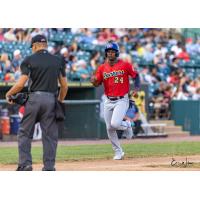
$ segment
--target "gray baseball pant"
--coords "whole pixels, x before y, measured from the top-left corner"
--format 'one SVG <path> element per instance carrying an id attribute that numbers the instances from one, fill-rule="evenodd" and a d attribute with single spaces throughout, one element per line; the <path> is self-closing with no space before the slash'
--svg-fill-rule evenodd
<path id="1" fill-rule="evenodd" d="M 121 153 L 122 151 L 119 140 L 117 135 L 116 130 L 126 130 L 128 127 L 128 125 L 126 121 L 123 121 L 124 116 L 125 117 L 129 104 L 129 102 L 128 95 L 125 95 L 125 97 L 121 99 L 114 101 L 112 101 L 106 97 L 106 99 L 104 105 L 104 116 L 106 124 L 107 132 L 109 140 L 110 139 L 113 149 L 115 153 Z"/>

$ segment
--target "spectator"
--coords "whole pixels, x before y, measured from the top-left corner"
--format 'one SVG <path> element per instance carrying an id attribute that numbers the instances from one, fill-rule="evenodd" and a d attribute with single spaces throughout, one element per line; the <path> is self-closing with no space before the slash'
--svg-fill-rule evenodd
<path id="1" fill-rule="evenodd" d="M 20 28 L 16 28 L 14 32 L 16 36 L 17 40 L 17 41 L 22 42 L 23 42 L 23 41 L 25 37 L 25 33 L 24 29 Z"/>
<path id="2" fill-rule="evenodd" d="M 63 47 L 60 51 L 61 56 L 62 56 L 65 62 L 66 69 L 66 73 L 69 74 L 70 70 L 70 67 L 68 63 L 68 55 L 69 57 L 68 49 L 65 47 Z"/>
<path id="3" fill-rule="evenodd" d="M 188 100 L 188 94 L 183 92 L 183 88 L 180 84 L 177 88 L 177 89 L 174 95 L 173 99 L 180 100 Z"/>
<path id="4" fill-rule="evenodd" d="M 15 72 L 12 70 L 12 66 L 10 60 L 7 60 L 5 61 L 4 70 L 5 73 L 11 72 L 9 73 Z"/>
<path id="5" fill-rule="evenodd" d="M 118 38 L 118 36 L 114 33 L 113 29 L 107 28 L 103 28 L 99 33 L 97 39 L 99 44 L 105 44 L 107 41 L 112 40 L 116 41 Z"/>
<path id="6" fill-rule="evenodd" d="M 13 71 L 16 71 L 16 69 L 19 65 L 20 66 L 22 59 L 21 52 L 18 48 L 17 50 L 15 50 L 13 54 L 13 58 L 12 63 Z"/>
<path id="7" fill-rule="evenodd" d="M 174 52 L 175 56 L 178 56 L 182 51 L 181 47 L 181 43 L 179 42 L 178 41 L 177 45 L 174 45 L 171 47 L 171 51 Z"/>
<path id="8" fill-rule="evenodd" d="M 47 48 L 47 49 L 49 53 L 53 54 L 54 55 L 55 54 L 55 50 L 54 47 L 50 46 Z"/>
<path id="9" fill-rule="evenodd" d="M 145 47 L 144 58 L 147 62 L 152 62 L 154 57 L 153 51 L 153 47 L 152 49 L 151 44 L 147 44 Z"/>
<path id="10" fill-rule="evenodd" d="M 195 92 L 192 97 L 193 100 L 200 100 L 200 88 L 197 88 Z"/>
<path id="11" fill-rule="evenodd" d="M 198 84 L 197 80 L 190 80 L 187 82 L 186 89 L 191 96 L 195 94 L 196 92 L 197 86 L 198 88 Z"/>
<path id="12" fill-rule="evenodd" d="M 91 30 L 87 28 L 85 29 L 84 30 L 84 34 L 81 38 L 80 42 L 86 43 L 95 44 L 97 43 L 96 39 L 94 35 L 91 31 Z"/>
<path id="13" fill-rule="evenodd" d="M 139 43 L 136 45 L 137 55 L 139 56 L 143 56 L 145 51 L 144 47 Z"/>
<path id="14" fill-rule="evenodd" d="M 92 68 L 92 70 L 96 70 L 98 65 L 99 65 L 99 61 L 100 53 L 98 52 L 94 52 L 91 56 L 90 65 Z"/>
<path id="15" fill-rule="evenodd" d="M 79 52 L 78 45 L 75 41 L 73 42 L 72 42 L 71 46 L 69 48 L 70 55 L 74 55 L 77 54 L 78 50 Z"/>
<path id="16" fill-rule="evenodd" d="M 144 66 L 142 70 L 140 72 L 140 76 L 141 82 L 152 84 L 153 82 L 151 74 L 150 76 L 149 68 L 146 66 Z"/>
<path id="17" fill-rule="evenodd" d="M 162 79 L 160 75 L 159 76 L 158 71 L 156 67 L 155 67 L 151 69 L 151 73 L 152 79 L 154 83 L 160 82 Z"/>
<path id="18" fill-rule="evenodd" d="M 163 47 L 163 45 L 159 43 L 158 43 L 156 48 L 154 52 L 155 55 L 161 55 L 161 58 L 165 58 L 165 56 L 168 51 L 166 47 Z"/>
<path id="19" fill-rule="evenodd" d="M 186 45 L 185 46 L 187 53 L 189 53 L 191 55 L 195 54 L 196 52 L 195 53 L 196 49 L 196 45 L 193 43 L 193 39 L 191 38 L 187 38 L 186 41 Z"/>
<path id="20" fill-rule="evenodd" d="M 77 69 L 77 61 L 78 61 L 76 56 L 72 55 L 70 55 L 69 58 L 69 64 L 68 62 L 69 66 L 69 73 L 67 73 L 67 77 L 71 80 L 76 80 L 77 78 L 77 73 L 76 75 Z"/>
<path id="21" fill-rule="evenodd" d="M 4 35 L 4 34 L 3 30 L 4 32 L 3 28 L 0 28 L 0 41 L 4 41 L 5 40 Z"/>
<path id="22" fill-rule="evenodd" d="M 12 28 L 10 28 L 4 35 L 5 40 L 9 42 L 13 41 L 17 41 L 16 35 L 14 33 L 14 29 Z"/>
<path id="23" fill-rule="evenodd" d="M 11 72 L 12 70 L 11 63 L 8 57 L 8 54 L 6 53 L 2 53 L 0 61 L 0 64 L 2 68 L 4 74 L 8 72 L 8 71 Z"/>
<path id="24" fill-rule="evenodd" d="M 33 30 L 30 35 L 31 37 L 32 38 L 37 35 L 39 34 L 43 34 L 43 32 L 40 28 L 37 28 L 33 29 Z"/>
<path id="25" fill-rule="evenodd" d="M 17 81 L 18 81 L 19 77 L 20 79 L 21 73 L 20 66 L 17 66 L 15 69 L 14 76 L 14 80 Z"/>
<path id="26" fill-rule="evenodd" d="M 171 73 L 173 71 L 176 71 L 179 67 L 179 59 L 176 57 L 175 56 L 172 60 L 171 67 L 170 65 L 171 69 Z"/>
<path id="27" fill-rule="evenodd" d="M 168 76 L 167 81 L 168 83 L 176 85 L 180 83 L 179 82 L 180 80 L 178 71 L 172 71 L 172 73 Z"/>
<path id="28" fill-rule="evenodd" d="M 177 58 L 184 60 L 186 62 L 190 61 L 190 57 L 188 53 L 187 52 L 185 47 L 180 48 L 183 50 L 177 55 Z"/>
<path id="29" fill-rule="evenodd" d="M 60 51 L 60 53 L 64 58 L 65 59 L 67 60 L 68 56 L 68 49 L 65 47 L 63 47 Z"/>
<path id="30" fill-rule="evenodd" d="M 78 68 L 76 73 L 78 78 L 83 81 L 88 81 L 90 77 L 89 71 L 87 70 L 87 66 L 85 61 L 83 60 L 79 60 L 77 63 Z"/>

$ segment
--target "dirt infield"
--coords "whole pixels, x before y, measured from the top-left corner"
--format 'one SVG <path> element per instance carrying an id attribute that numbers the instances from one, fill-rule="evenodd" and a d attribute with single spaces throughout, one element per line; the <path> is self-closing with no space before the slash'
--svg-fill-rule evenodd
<path id="1" fill-rule="evenodd" d="M 184 157 L 178 156 L 173 159 L 177 160 L 172 163 L 172 161 L 173 161 L 171 157 L 156 157 L 142 158 L 126 159 L 118 161 L 110 160 L 105 160 L 83 161 L 69 161 L 60 163 L 56 163 L 56 170 L 59 171 L 199 171 L 200 169 L 200 155 L 196 156 L 190 156 L 187 160 L 188 163 L 194 163 L 190 165 L 186 163 L 186 157 Z M 3 171 L 13 171 L 16 169 L 16 165 L 0 165 L 0 170 Z M 34 164 L 33 167 L 35 171 L 41 171 L 42 165 L 43 164 Z M 174 164 L 174 166 L 171 165 Z"/>
<path id="2" fill-rule="evenodd" d="M 105 160 L 100 159 L 100 160 L 71 161 L 62 162 L 62 163 L 56 162 L 56 170 L 59 171 L 178 171 L 200 171 L 200 155 L 190 156 L 186 157 L 184 156 L 176 156 L 175 158 L 169 157 L 162 157 L 130 158 L 125 156 L 124 160 L 116 161 L 112 160 L 112 158 Z M 155 143 L 159 142 L 196 141 L 200 141 L 200 136 L 172 136 L 165 138 L 143 139 L 137 139 L 129 141 L 125 140 L 122 140 L 121 143 Z M 69 146 L 74 145 L 97 144 L 107 144 L 111 143 L 107 140 L 75 140 L 71 141 L 59 141 L 59 145 L 65 145 Z M 4 165 L 0 164 L 0 171 L 13 171 L 16 169 L 16 165 Z M 0 146 L 17 146 L 16 142 L 5 142 L 1 143 L 0 142 Z M 35 171 L 40 171 L 42 167 L 42 164 L 34 164 L 33 167 Z M 33 146 L 40 146 L 42 142 L 33 142 Z"/>

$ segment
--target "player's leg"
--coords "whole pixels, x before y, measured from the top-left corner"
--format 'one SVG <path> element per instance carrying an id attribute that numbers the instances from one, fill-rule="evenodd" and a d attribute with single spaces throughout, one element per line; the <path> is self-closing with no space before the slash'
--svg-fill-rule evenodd
<path id="1" fill-rule="evenodd" d="M 124 134 L 127 139 L 132 139 L 133 135 L 133 131 L 132 127 L 128 127 L 130 128 L 126 128 L 128 129 L 124 131 Z"/>
<path id="2" fill-rule="evenodd" d="M 122 151 L 122 147 L 121 149 L 120 143 L 116 132 L 116 128 L 115 130 L 111 125 L 111 122 L 113 111 L 114 104 L 108 100 L 106 100 L 104 106 L 104 116 L 106 124 L 107 132 L 109 140 L 110 139 L 112 146 L 113 149 L 115 153 L 121 153 Z"/>
<path id="3" fill-rule="evenodd" d="M 126 114 L 129 104 L 129 103 L 128 99 L 122 99 L 117 101 L 114 108 L 112 117 L 111 121 L 111 125 L 114 129 L 119 130 L 126 130 L 131 127 L 131 123 L 128 121 L 123 121 L 124 118 Z"/>

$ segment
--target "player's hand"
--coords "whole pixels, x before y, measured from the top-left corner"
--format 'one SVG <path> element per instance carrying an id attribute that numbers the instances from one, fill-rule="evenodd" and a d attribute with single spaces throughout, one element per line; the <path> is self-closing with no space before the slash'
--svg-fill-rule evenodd
<path id="1" fill-rule="evenodd" d="M 92 75 L 90 79 L 91 84 L 92 83 L 95 83 L 97 80 L 95 75 Z"/>
<path id="2" fill-rule="evenodd" d="M 96 88 L 99 84 L 95 75 L 92 75 L 90 79 L 90 81 Z"/>

